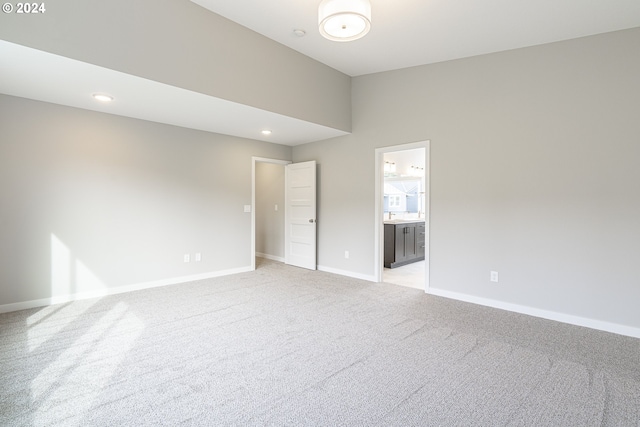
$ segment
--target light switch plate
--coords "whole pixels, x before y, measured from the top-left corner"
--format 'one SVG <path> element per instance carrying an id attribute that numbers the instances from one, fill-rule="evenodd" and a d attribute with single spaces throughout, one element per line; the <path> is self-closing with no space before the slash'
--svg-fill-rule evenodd
<path id="1" fill-rule="evenodd" d="M 244 205 L 244 212 L 246 213 L 250 213 L 251 211 L 251 205 Z"/>

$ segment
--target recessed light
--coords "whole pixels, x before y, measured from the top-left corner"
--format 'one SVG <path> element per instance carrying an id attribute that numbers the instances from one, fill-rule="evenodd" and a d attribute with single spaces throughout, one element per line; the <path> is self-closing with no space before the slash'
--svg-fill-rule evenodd
<path id="1" fill-rule="evenodd" d="M 109 102 L 113 101 L 114 98 L 111 96 L 104 94 L 102 94 L 96 93 L 91 96 L 95 97 L 93 98 L 101 102 Z"/>
<path id="2" fill-rule="evenodd" d="M 269 135 L 273 132 L 270 130 L 263 130 L 260 132 L 264 135 Z"/>

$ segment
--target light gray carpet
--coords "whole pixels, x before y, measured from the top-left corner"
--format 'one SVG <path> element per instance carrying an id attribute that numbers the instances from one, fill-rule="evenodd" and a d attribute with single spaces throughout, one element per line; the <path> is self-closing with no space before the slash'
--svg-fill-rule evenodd
<path id="1" fill-rule="evenodd" d="M 240 425 L 405 426 L 640 426 L 640 340 L 425 295 L 422 291 L 386 284 L 375 284 L 325 273 L 307 271 L 260 259 L 256 272 L 0 315 L 0 426 Z"/>

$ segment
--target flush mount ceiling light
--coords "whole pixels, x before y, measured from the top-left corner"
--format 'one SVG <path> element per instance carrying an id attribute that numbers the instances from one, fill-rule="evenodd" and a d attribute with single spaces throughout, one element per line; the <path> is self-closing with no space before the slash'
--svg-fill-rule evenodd
<path id="1" fill-rule="evenodd" d="M 321 34 L 326 38 L 333 41 L 351 41 L 356 40 L 364 36 L 369 32 L 371 25 L 371 6 L 369 0 L 322 0 L 319 6 L 318 12 L 319 28 Z"/>
<path id="2" fill-rule="evenodd" d="M 266 136 L 267 135 L 269 135 L 273 132 L 270 130 L 265 130 L 267 129 L 263 130 L 262 129 L 261 133 Z"/>
<path id="3" fill-rule="evenodd" d="M 101 102 L 109 102 L 113 101 L 114 98 L 111 96 L 104 94 L 102 94 L 96 93 L 92 95 L 94 99 L 95 99 Z"/>

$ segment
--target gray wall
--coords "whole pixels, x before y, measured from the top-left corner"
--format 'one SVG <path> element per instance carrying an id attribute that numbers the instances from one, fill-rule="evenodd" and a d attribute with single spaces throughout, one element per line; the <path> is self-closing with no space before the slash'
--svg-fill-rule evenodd
<path id="1" fill-rule="evenodd" d="M 353 135 L 293 148 L 294 161 L 317 160 L 321 169 L 319 184 L 319 265 L 371 276 L 374 270 L 374 149 L 380 147 L 424 140 L 431 140 L 431 201 L 430 282 L 432 288 L 640 328 L 640 266 L 640 173 L 639 114 L 640 110 L 640 28 L 564 42 L 354 78 L 352 85 Z M 500 283 L 489 283 L 490 269 L 500 272 Z M 352 256 L 347 260 L 342 255 L 347 248 Z"/>
<path id="2" fill-rule="evenodd" d="M 348 76 L 261 35 L 211 12 L 188 0 L 85 0 L 57 0 L 47 6 L 46 13 L 37 15 L 1 14 L 0 39 L 167 84 L 346 131 L 351 129 L 350 80 Z"/>
<path id="3" fill-rule="evenodd" d="M 252 156 L 290 160 L 291 147 L 220 135 L 0 95 L 0 305 L 40 299 L 71 293 L 86 292 L 138 283 L 250 267 L 250 213 L 243 213 L 243 205 L 251 205 L 251 178 Z M 202 253 L 202 262 L 193 262 L 195 252 Z M 192 262 L 184 264 L 184 253 L 191 253 Z"/>
<path id="4" fill-rule="evenodd" d="M 284 176 L 284 165 L 262 162 L 256 162 L 255 206 L 256 226 L 256 252 L 272 259 L 284 259 L 284 214 L 285 204 L 284 191 L 285 187 Z M 274 210 L 277 204 L 278 211 Z"/>

